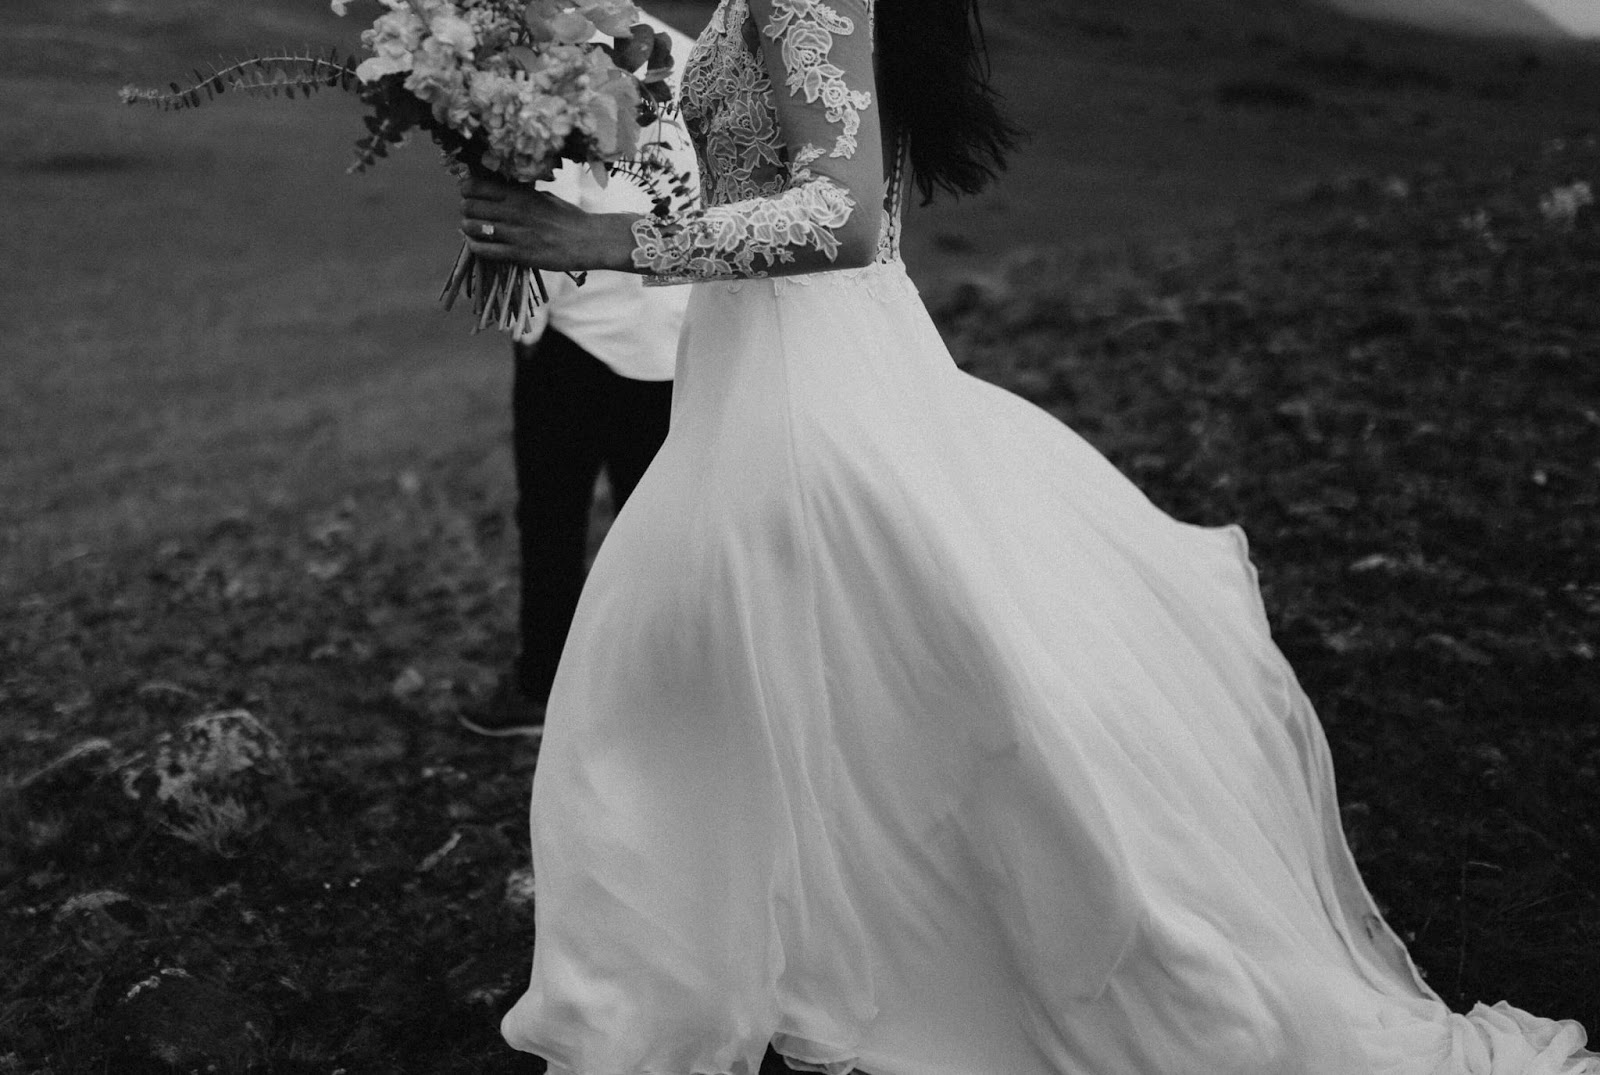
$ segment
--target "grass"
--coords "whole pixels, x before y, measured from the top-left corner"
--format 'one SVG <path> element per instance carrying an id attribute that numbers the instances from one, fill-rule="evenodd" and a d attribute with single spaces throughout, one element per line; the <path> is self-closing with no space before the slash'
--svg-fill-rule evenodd
<path id="1" fill-rule="evenodd" d="M 181 119 L 122 110 L 112 102 L 121 81 L 162 79 L 181 59 L 256 42 L 330 41 L 351 27 L 288 2 L 217 21 L 200 1 L 96 5 L 24 3 L 0 42 L 1 225 L 11 269 L 0 306 L 0 945 L 17 968 L 0 983 L 0 1072 L 534 1072 L 498 1040 L 495 1022 L 525 980 L 532 916 L 515 895 L 533 750 L 484 746 L 454 732 L 453 713 L 483 694 L 508 657 L 513 610 L 506 348 L 428 306 L 453 253 L 451 189 L 421 146 L 359 179 L 341 173 L 358 126 L 350 100 L 220 105 Z M 1370 883 L 1446 1000 L 1499 1000 L 1600 1026 L 1589 970 L 1600 961 L 1600 588 L 1600 312 L 1600 229 L 1592 212 L 1564 231 L 1539 218 L 1539 194 L 1574 178 L 1600 179 L 1581 59 L 1382 34 L 1351 60 L 1348 23 L 1180 22 L 1152 0 L 1057 10 L 998 0 L 990 22 L 1003 84 L 1037 135 L 1008 180 L 984 199 L 913 213 L 907 257 L 960 362 L 1069 420 L 1175 515 L 1249 529 L 1277 635 L 1325 719 L 1339 768 L 1346 825 Z M 295 779 L 184 841 L 165 803 L 127 797 L 115 770 L 196 715 L 238 707 L 254 714 L 281 739 Z M 1293 108 L 1237 86 L 1298 87 Z M 88 742 L 77 763 L 49 763 Z"/>

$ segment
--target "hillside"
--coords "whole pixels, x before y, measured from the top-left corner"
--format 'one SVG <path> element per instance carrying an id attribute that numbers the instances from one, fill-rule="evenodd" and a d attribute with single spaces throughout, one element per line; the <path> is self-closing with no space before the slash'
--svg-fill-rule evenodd
<path id="1" fill-rule="evenodd" d="M 1560 24 L 1525 0 L 1327 0 L 1333 5 L 1355 16 L 1408 23 L 1439 30 L 1483 35 L 1558 40 L 1571 36 Z"/>
<path id="2" fill-rule="evenodd" d="M 118 86 L 179 78 L 195 62 L 280 45 L 352 46 L 374 0 L 337 19 L 323 0 L 7 0 L 0 47 L 0 232 L 11 271 L 0 293 L 0 945 L 0 1075 L 367 1075 L 539 1075 L 544 1064 L 509 1053 L 496 1025 L 527 980 L 535 891 L 526 861 L 527 790 L 538 748 L 470 739 L 454 723 L 510 662 L 516 603 L 509 346 L 433 301 L 459 246 L 457 191 L 428 144 L 414 144 L 366 175 L 345 175 L 362 110 L 338 93 L 287 103 L 229 97 L 190 115 L 164 115 L 117 104 Z M 1600 211 L 1549 212 L 1552 191 L 1600 177 L 1600 59 L 1595 48 L 1445 35 L 1358 19 L 1307 0 L 984 0 L 998 84 L 1034 137 L 986 196 L 912 212 L 906 259 L 958 365 L 1059 415 L 1178 519 L 1245 527 L 1274 633 L 1329 732 L 1347 833 L 1382 909 L 1450 1004 L 1499 1000 L 1600 1028 L 1600 465 Z M 243 710 L 277 738 L 283 761 L 239 773 L 241 796 L 194 820 L 149 795 L 152 762 L 202 714 Z M 708 5 L 650 1 L 692 29 Z"/>
<path id="3" fill-rule="evenodd" d="M 1025 0 L 990 0 L 985 7 L 997 84 L 1033 138 L 996 192 L 958 204 L 942 203 L 913 224 L 907 262 L 931 277 L 945 270 L 947 247 L 960 259 L 1002 255 L 1011 232 L 993 227 L 999 217 L 1028 218 L 1033 242 L 1073 245 L 1161 238 L 1198 225 L 1223 225 L 1269 211 L 1285 194 L 1320 177 L 1347 173 L 1402 174 L 1538 152 L 1543 140 L 1595 130 L 1600 113 L 1600 49 L 1463 37 L 1364 20 L 1311 3 L 1280 0 L 1083 0 L 1071 5 L 1042 5 Z"/>
<path id="4" fill-rule="evenodd" d="M 1022 235 L 1031 244 L 1076 246 L 1160 238 L 1259 214 L 1299 187 L 1338 173 L 1406 174 L 1459 162 L 1537 152 L 1542 141 L 1592 130 L 1600 113 L 1600 47 L 1454 36 L 1361 19 L 1313 0 L 1079 0 L 1070 5 L 1023 0 L 984 0 L 997 84 L 1032 137 L 1001 186 L 979 198 L 912 211 L 906 257 L 921 282 L 933 282 L 1008 255 Z M 176 141 L 215 144 L 196 132 L 230 115 L 247 124 L 324 130 L 331 141 L 360 134 L 355 102 L 340 99 L 292 106 L 253 102 L 196 121 L 119 112 L 111 92 L 124 81 L 163 84 L 199 60 L 284 44 L 355 47 L 362 19 L 333 17 L 323 0 L 267 0 L 237 12 L 215 0 L 19 0 L 0 38 L 4 90 L 19 103 L 10 122 L 14 167 L 105 158 L 137 163 L 141 174 Z M 394 184 L 417 206 L 432 197 L 447 215 L 447 185 L 390 174 L 350 181 L 362 190 Z M 694 31 L 712 7 L 696 0 L 648 0 L 645 5 Z M 36 122 L 63 84 L 86 112 L 70 123 Z M 325 161 L 325 175 L 336 176 L 341 160 Z"/>

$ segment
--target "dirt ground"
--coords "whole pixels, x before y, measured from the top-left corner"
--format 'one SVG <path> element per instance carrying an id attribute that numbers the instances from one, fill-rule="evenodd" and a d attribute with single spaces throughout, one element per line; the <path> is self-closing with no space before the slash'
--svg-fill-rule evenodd
<path id="1" fill-rule="evenodd" d="M 486 746 L 455 732 L 454 713 L 482 698 L 509 655 L 513 609 L 507 346 L 431 304 L 455 251 L 453 191 L 429 146 L 414 145 L 363 177 L 343 174 L 360 127 L 355 100 L 234 101 L 178 117 L 121 108 L 116 87 L 175 78 L 196 60 L 278 42 L 353 45 L 358 25 L 309 0 L 225 8 L 212 0 L 16 0 L 0 33 L 0 386 L 0 952 L 0 1072 L 528 1072 L 538 1065 L 507 1053 L 494 1025 L 525 979 L 533 919 L 519 882 L 532 749 Z M 1447 1001 L 1499 1000 L 1600 1028 L 1600 872 L 1600 222 L 1591 208 L 1566 221 L 1540 211 L 1541 198 L 1576 179 L 1600 184 L 1600 80 L 1593 54 L 1374 31 L 1327 14 L 1272 15 L 1226 0 L 1089 0 L 1070 6 L 996 0 L 986 7 L 998 83 L 1034 137 L 994 192 L 912 213 L 905 257 L 959 362 L 1069 421 L 1176 516 L 1248 529 L 1276 635 L 1321 713 L 1336 755 L 1346 827 L 1372 888 Z M 236 813 L 175 816 L 147 792 L 150 760 L 202 714 L 236 711 L 251 776 Z M 691 26 L 704 4 L 651 4 Z"/>

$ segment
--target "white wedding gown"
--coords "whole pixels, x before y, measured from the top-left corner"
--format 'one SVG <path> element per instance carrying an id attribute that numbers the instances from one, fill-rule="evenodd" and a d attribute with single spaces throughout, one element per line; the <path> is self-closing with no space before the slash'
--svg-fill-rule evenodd
<path id="1" fill-rule="evenodd" d="M 1270 637 L 1242 531 L 1183 525 L 1161 512 L 1085 442 L 1038 408 L 958 371 L 896 256 L 897 196 L 887 199 L 875 263 L 866 268 L 757 279 L 751 273 L 826 268 L 863 220 L 880 229 L 869 183 L 883 184 L 878 123 L 871 91 L 870 9 L 857 0 L 724 0 L 686 68 L 685 110 L 703 157 L 708 207 L 679 220 L 639 225 L 641 268 L 694 278 L 668 440 L 598 553 L 555 684 L 531 804 L 538 921 L 531 986 L 502 1024 L 511 1044 L 547 1057 L 556 1075 L 754 1075 L 769 1042 L 803 1070 L 908 1075 L 1596 1075 L 1582 1028 L 1499 1005 L 1454 1015 L 1422 981 L 1365 890 L 1341 832 L 1328 753 L 1316 716 Z"/>

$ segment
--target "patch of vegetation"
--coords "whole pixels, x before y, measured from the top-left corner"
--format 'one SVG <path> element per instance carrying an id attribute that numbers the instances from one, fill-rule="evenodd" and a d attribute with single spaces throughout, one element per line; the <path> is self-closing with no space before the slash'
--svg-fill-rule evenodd
<path id="1" fill-rule="evenodd" d="M 525 813 L 532 755 L 485 748 L 455 731 L 452 716 L 465 698 L 483 694 L 505 657 L 510 569 L 500 505 L 485 504 L 486 489 L 452 493 L 449 466 L 435 482 L 410 474 L 398 488 L 354 490 L 346 503 L 308 513 L 220 520 L 208 530 L 102 568 L 67 565 L 4 611 L 1 698 L 8 783 L 0 802 L 0 944 L 24 971 L 0 985 L 0 1070 L 69 1072 L 202 1070 L 503 1072 L 536 1070 L 497 1040 L 496 1018 L 525 980 L 532 922 L 527 901 L 508 898 L 507 880 L 526 863 Z M 194 733 L 194 717 L 231 708 L 224 721 L 272 728 L 261 749 L 238 747 L 210 797 L 172 760 L 218 753 Z M 89 740 L 105 745 L 62 760 L 65 748 Z M 273 776 L 265 793 L 237 774 Z"/>
<path id="2" fill-rule="evenodd" d="M 1600 550 L 1600 233 L 1591 208 L 1547 220 L 1539 199 L 1552 185 L 1600 171 L 1592 146 L 1561 146 L 1547 158 L 1486 175 L 1349 178 L 1303 193 L 1268 221 L 1178 246 L 1088 256 L 1033 255 L 1005 274 L 969 279 L 930 300 L 962 363 L 1067 418 L 1175 515 L 1201 522 L 1243 521 L 1252 536 L 1278 638 L 1319 706 L 1337 755 L 1347 827 L 1369 881 L 1440 992 L 1454 1004 L 1505 997 L 1533 1011 L 1600 1023 L 1588 972 L 1600 959 Z M 524 1072 L 538 1066 L 505 1050 L 494 1026 L 524 980 L 532 926 L 524 867 L 526 791 L 535 753 L 483 745 L 454 731 L 453 713 L 483 695 L 506 658 L 511 625 L 509 490 L 470 453 L 388 483 L 352 488 L 341 503 L 230 517 L 152 549 L 63 564 L 0 609 L 0 734 L 10 780 L 0 797 L 0 944 L 20 970 L 0 984 L 0 1072 Z M 248 797 L 214 840 L 178 825 L 117 775 L 161 743 L 191 742 L 194 717 L 239 709 L 270 730 L 289 776 Z"/>

